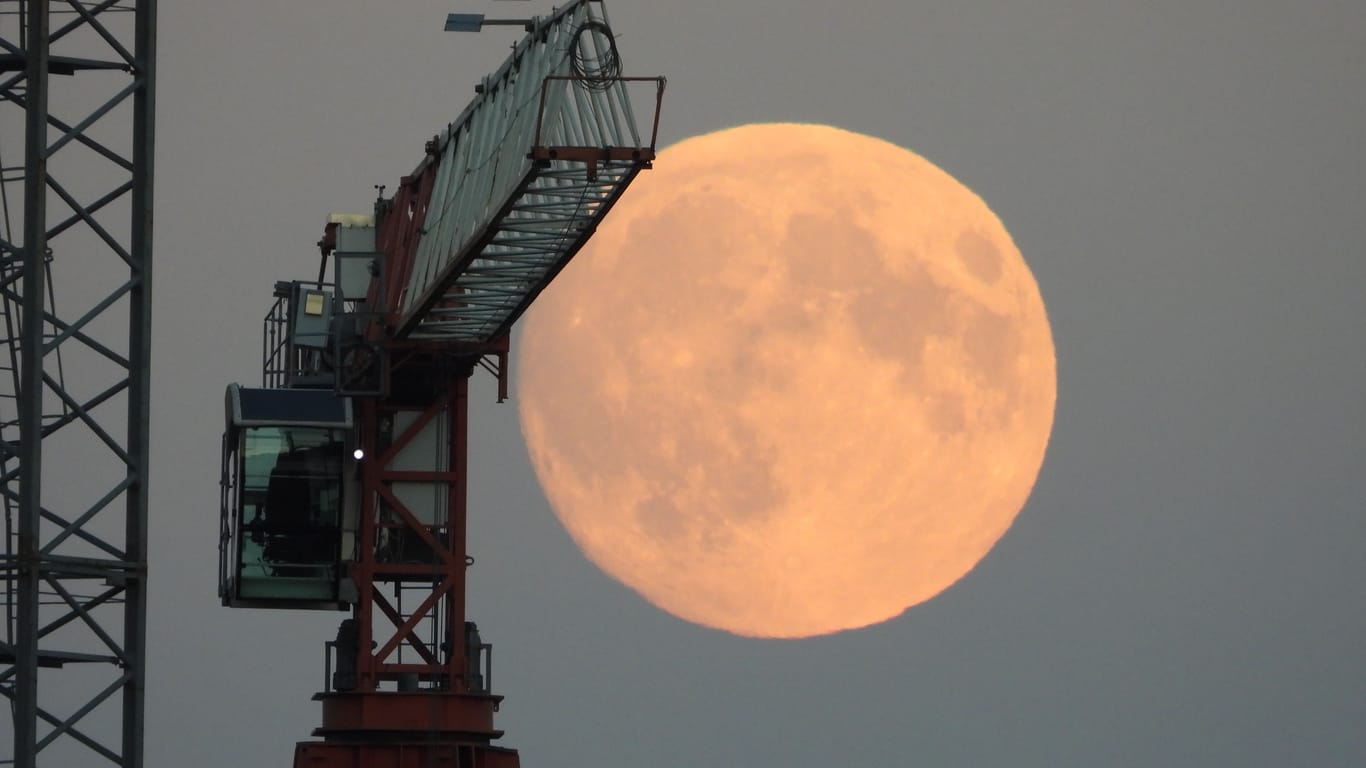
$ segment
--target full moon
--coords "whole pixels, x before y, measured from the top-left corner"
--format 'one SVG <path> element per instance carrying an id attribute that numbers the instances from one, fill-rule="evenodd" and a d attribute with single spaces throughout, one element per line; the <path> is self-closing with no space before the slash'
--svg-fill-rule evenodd
<path id="1" fill-rule="evenodd" d="M 661 152 L 653 169 L 640 174 L 591 241 L 528 311 L 517 357 L 519 413 L 534 470 L 557 516 L 588 559 L 654 605 L 684 620 L 746 636 L 793 638 L 825 634 L 880 623 L 943 592 L 970 571 L 1006 532 L 1027 500 L 1041 466 L 1052 426 L 1056 389 L 1054 347 L 1043 301 L 1030 270 L 1001 222 L 973 192 L 921 157 L 887 142 L 823 125 L 767 124 L 744 126 L 686 140 Z"/>

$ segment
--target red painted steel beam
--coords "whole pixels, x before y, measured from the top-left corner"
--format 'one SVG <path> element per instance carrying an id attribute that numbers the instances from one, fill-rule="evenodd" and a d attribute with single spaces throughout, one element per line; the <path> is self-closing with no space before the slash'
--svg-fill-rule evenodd
<path id="1" fill-rule="evenodd" d="M 295 768 L 421 768 L 444 765 L 454 768 L 519 768 L 517 751 L 490 745 L 502 732 L 493 728 L 493 715 L 502 697 L 469 691 L 464 630 L 467 508 L 468 376 L 455 376 L 427 407 L 407 407 L 380 399 L 358 400 L 359 443 L 371 459 L 361 463 L 361 498 L 357 557 L 350 570 L 360 596 L 355 613 L 360 632 L 356 662 L 357 690 L 319 693 L 323 708 L 322 726 L 314 732 L 324 740 L 297 744 Z M 412 446 L 437 419 L 446 419 L 446 465 L 435 471 L 416 473 L 392 469 L 392 464 L 407 446 Z M 444 518 L 425 525 L 396 498 L 388 484 L 397 481 L 445 488 Z M 406 531 L 422 539 L 437 563 L 380 563 L 377 532 L 385 529 Z M 436 649 L 413 633 L 422 618 L 442 610 L 450 649 Z M 422 595 L 425 586 L 414 582 L 428 581 L 424 598 L 407 618 L 380 589 L 383 585 L 400 583 Z M 383 421 L 405 412 L 414 414 L 413 422 L 381 449 Z M 415 691 L 381 690 L 378 683 L 409 676 L 434 684 L 434 688 Z M 387 659 L 404 643 L 420 658 L 415 662 L 391 662 Z M 375 637 L 372 628 L 376 613 L 397 628 L 387 636 Z M 400 523 L 380 523 L 382 513 L 393 512 Z M 450 541 L 438 541 L 431 530 L 445 529 Z"/>
<path id="2" fill-rule="evenodd" d="M 480 747 L 476 756 L 474 747 L 403 742 L 390 744 L 300 743 L 296 749 L 295 766 L 301 768 L 517 768 L 519 761 L 515 751 L 491 747 Z"/>
<path id="3" fill-rule="evenodd" d="M 440 666 L 440 662 L 435 655 L 428 647 L 425 641 L 418 637 L 410 631 L 403 637 L 410 645 L 424 660 L 430 666 Z M 374 605 L 396 626 L 401 626 L 404 622 L 402 615 L 388 600 L 381 592 L 373 592 Z"/>
<path id="4" fill-rule="evenodd" d="M 398 310 L 411 273 L 439 167 L 440 141 L 435 137 L 425 145 L 426 157 L 412 175 L 404 177 L 381 221 L 377 222 L 377 246 L 384 255 L 383 278 L 380 282 L 386 294 L 375 304 L 386 316 L 385 329 L 372 332 L 387 336 L 398 321 Z"/>
<path id="5" fill-rule="evenodd" d="M 542 160 L 564 160 L 591 163 L 599 161 L 638 161 L 644 163 L 646 168 L 655 158 L 655 152 L 648 148 L 609 147 L 558 146 L 535 146 L 528 155 L 533 159 Z"/>
<path id="6" fill-rule="evenodd" d="M 405 407 L 381 400 L 361 400 L 359 409 L 361 447 L 372 459 L 362 463 L 358 554 L 349 572 L 357 588 L 358 644 L 356 674 L 360 691 L 374 691 L 382 681 L 396 679 L 388 658 L 401 647 L 412 648 L 425 664 L 416 666 L 425 679 L 440 679 L 442 690 L 469 691 L 465 636 L 466 521 L 468 414 L 468 376 L 455 376 L 446 383 L 445 390 L 424 407 Z M 445 419 L 445 465 L 429 471 L 395 470 L 392 464 L 439 419 Z M 399 498 L 392 487 L 395 482 L 443 489 L 446 504 L 428 524 Z M 420 562 L 387 562 L 379 532 L 422 543 L 417 552 L 405 552 Z M 419 640 L 414 629 L 430 618 L 447 636 L 444 640 L 449 646 L 444 661 L 436 656 L 430 643 Z M 384 585 L 402 583 L 407 593 L 423 596 L 406 617 L 379 590 Z M 381 423 L 403 412 L 413 413 L 415 418 L 384 446 Z M 391 625 L 395 631 L 376 633 L 376 618 Z"/>
<path id="7" fill-rule="evenodd" d="M 370 731 L 380 731 L 390 735 L 401 733 L 443 735 L 485 742 L 502 734 L 493 725 L 493 717 L 502 697 L 475 693 L 374 691 L 361 693 L 330 693 L 317 695 L 323 706 L 323 725 L 319 730 L 326 734 L 360 736 Z"/>

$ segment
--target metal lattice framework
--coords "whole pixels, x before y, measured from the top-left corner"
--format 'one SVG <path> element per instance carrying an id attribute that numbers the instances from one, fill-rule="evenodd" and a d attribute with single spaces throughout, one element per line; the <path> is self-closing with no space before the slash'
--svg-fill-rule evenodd
<path id="1" fill-rule="evenodd" d="M 321 244 L 325 261 L 346 238 L 345 225 L 374 230 L 369 234 L 352 233 L 353 244 L 375 244 L 346 254 L 373 258 L 365 304 L 333 328 L 352 328 L 367 344 L 357 355 L 359 373 L 379 370 L 376 386 L 348 391 L 355 405 L 358 455 L 355 544 L 341 555 L 353 610 L 330 645 L 337 658 L 335 682 L 316 697 L 322 704 L 322 726 L 295 750 L 296 768 L 448 765 L 517 768 L 517 752 L 492 743 L 502 735 L 493 722 L 501 697 L 491 692 L 491 649 L 466 615 L 467 539 L 468 380 L 478 366 L 493 371 L 505 395 L 509 330 L 516 319 L 584 245 L 636 175 L 653 161 L 663 78 L 624 78 L 601 0 L 575 0 L 549 16 L 524 22 L 527 33 L 501 68 L 480 83 L 475 100 L 425 148 L 425 156 L 388 199 L 378 200 L 374 217 L 332 217 Z M 653 85 L 655 113 L 648 135 L 637 126 L 627 90 Z M 334 359 L 345 366 L 344 340 L 339 334 Z M 341 371 L 336 380 L 340 392 L 352 374 Z"/>
<path id="2" fill-rule="evenodd" d="M 663 78 L 624 78 L 611 71 L 618 59 L 602 3 L 580 0 L 529 24 L 529 32 L 504 65 L 480 84 L 479 95 L 429 148 L 429 158 L 409 177 L 430 183 L 426 207 L 412 214 L 422 233 L 413 255 L 395 268 L 386 307 L 396 308 L 398 337 L 484 343 L 508 331 L 512 323 L 577 251 L 636 174 L 653 159 Z M 643 81 L 655 84 L 655 107 L 650 136 L 641 135 L 628 93 L 629 84 Z M 584 62 L 596 72 L 583 73 Z"/>
<path id="3" fill-rule="evenodd" d="M 0 301 L 4 309 L 0 370 L 0 498 L 4 506 L 4 544 L 0 564 L 4 625 L 0 648 L 0 692 L 11 702 L 14 728 L 9 744 L 0 730 L 0 750 L 13 752 L 6 765 L 142 764 L 146 612 L 148 435 L 155 25 L 156 0 L 0 0 Z"/>

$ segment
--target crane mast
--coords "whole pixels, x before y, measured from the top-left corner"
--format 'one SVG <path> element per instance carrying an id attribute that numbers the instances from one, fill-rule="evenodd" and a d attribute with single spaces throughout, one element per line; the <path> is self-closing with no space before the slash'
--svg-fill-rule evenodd
<path id="1" fill-rule="evenodd" d="M 636 175 L 653 161 L 663 78 L 624 78 L 606 13 L 599 0 L 580 0 L 523 23 L 527 33 L 499 70 L 480 81 L 471 104 L 425 147 L 421 161 L 369 215 L 331 215 L 323 234 L 318 280 L 276 283 L 276 303 L 266 318 L 263 387 L 228 386 L 223 446 L 219 592 L 226 606 L 348 611 L 334 639 L 326 644 L 328 681 L 315 697 L 322 705 L 322 724 L 295 751 L 295 766 L 446 766 L 516 767 L 517 751 L 497 745 L 493 717 L 501 698 L 492 691 L 491 649 L 466 613 L 466 518 L 469 378 L 481 368 L 497 377 L 500 402 L 506 395 L 510 327 L 584 244 Z M 631 95 L 645 94 L 654 112 L 642 130 Z M 448 29 L 470 22 L 471 16 L 452 15 Z"/>
<path id="2" fill-rule="evenodd" d="M 157 0 L 116 0 L 62 4 L 39 0 L 0 0 L 0 499 L 4 530 L 0 553 L 0 689 L 13 728 L 0 727 L 0 766 L 111 764 L 131 768 L 142 765 L 147 644 L 154 170 Z"/>

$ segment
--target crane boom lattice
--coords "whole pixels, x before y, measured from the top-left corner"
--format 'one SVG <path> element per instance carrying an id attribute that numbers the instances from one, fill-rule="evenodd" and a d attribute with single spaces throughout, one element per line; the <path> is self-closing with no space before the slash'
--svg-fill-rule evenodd
<path id="1" fill-rule="evenodd" d="M 622 78 L 617 72 L 617 50 L 599 3 L 579 2 L 529 24 L 530 30 L 501 69 L 481 82 L 477 99 L 429 146 L 429 156 L 404 183 L 424 187 L 429 197 L 406 223 L 420 230 L 420 239 L 390 267 L 390 295 L 384 305 L 395 309 L 394 323 L 399 337 L 481 343 L 505 333 L 539 291 L 583 245 L 635 175 L 653 159 L 662 78 Z M 656 82 L 655 113 L 648 136 L 638 126 L 628 91 L 629 84 L 641 81 Z"/>

